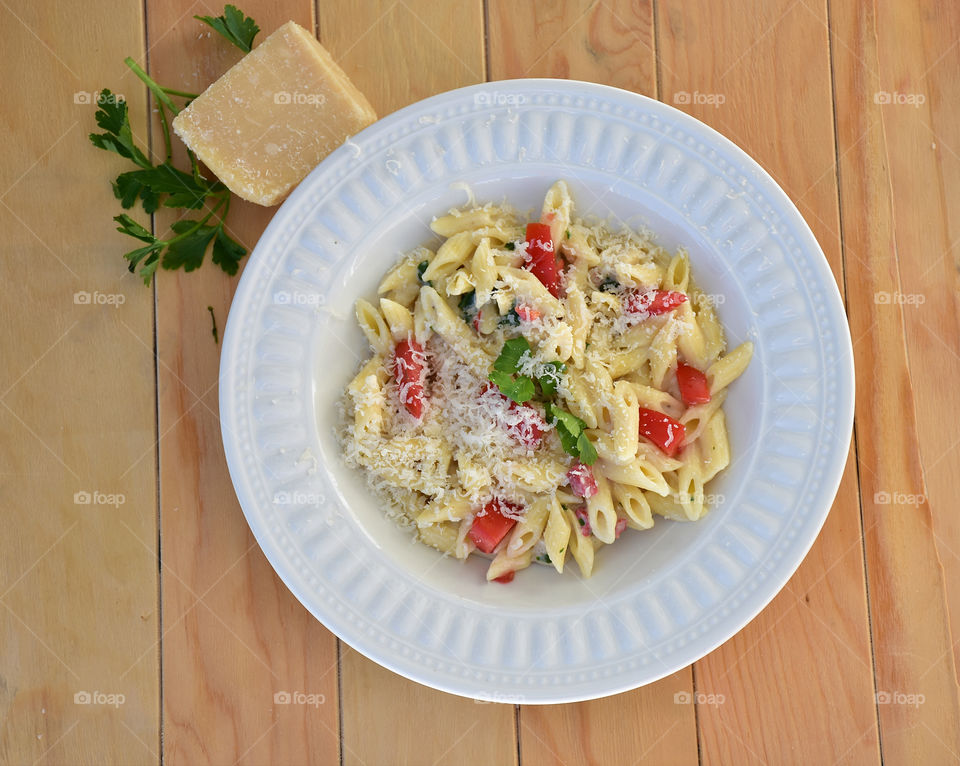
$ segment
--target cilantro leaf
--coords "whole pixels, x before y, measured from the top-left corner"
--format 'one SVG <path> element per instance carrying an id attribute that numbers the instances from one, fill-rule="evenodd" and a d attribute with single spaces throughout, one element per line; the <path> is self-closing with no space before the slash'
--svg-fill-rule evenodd
<path id="1" fill-rule="evenodd" d="M 221 269 L 232 276 L 237 273 L 240 262 L 247 252 L 246 248 L 227 235 L 222 223 L 218 227 L 216 238 L 213 245 L 212 259 L 215 264 L 219 265 Z"/>
<path id="2" fill-rule="evenodd" d="M 494 364 L 494 370 L 510 373 L 519 371 L 519 361 L 523 354 L 532 351 L 529 343 L 523 336 L 505 341 L 500 354 Z"/>
<path id="3" fill-rule="evenodd" d="M 503 395 L 515 402 L 521 404 L 528 401 L 533 398 L 535 392 L 535 388 L 531 378 L 524 376 L 518 376 L 515 378 L 508 373 L 494 370 L 489 375 L 489 379 L 497 385 Z"/>
<path id="4" fill-rule="evenodd" d="M 546 406 L 546 413 L 548 420 L 554 424 L 559 438 L 564 451 L 588 465 L 592 465 L 597 459 L 596 449 L 585 432 L 586 425 L 584 421 L 570 413 L 548 402 Z"/>
<path id="5" fill-rule="evenodd" d="M 106 132 L 101 134 L 89 133 L 89 139 L 96 147 L 113 152 L 132 161 L 142 168 L 148 168 L 152 165 L 145 155 L 136 145 L 133 138 L 125 100 L 115 97 L 109 89 L 103 89 L 97 101 L 98 107 L 95 117 L 97 124 Z"/>
<path id="6" fill-rule="evenodd" d="M 208 246 L 217 232 L 218 226 L 198 225 L 199 221 L 187 220 L 179 220 L 170 227 L 180 236 L 170 240 L 162 260 L 162 268 L 170 270 L 181 268 L 188 272 L 197 268 L 201 265 Z"/>
<path id="7" fill-rule="evenodd" d="M 207 16 L 195 16 L 195 18 L 209 25 L 231 43 L 246 53 L 251 52 L 253 40 L 260 29 L 256 22 L 234 6 L 229 4 L 225 6 L 223 15 L 217 17 Z"/>

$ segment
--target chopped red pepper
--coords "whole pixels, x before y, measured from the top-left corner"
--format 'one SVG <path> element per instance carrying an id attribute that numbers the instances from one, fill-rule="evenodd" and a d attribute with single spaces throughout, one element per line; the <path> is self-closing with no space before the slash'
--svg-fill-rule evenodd
<path id="1" fill-rule="evenodd" d="M 504 424 L 505 431 L 519 443 L 528 448 L 535 449 L 540 445 L 543 433 L 546 429 L 547 425 L 540 413 L 535 407 L 526 403 L 521 404 L 510 400 L 502 394 L 496 386 L 491 383 L 485 383 L 480 395 L 494 395 L 505 401 L 509 402 L 509 411 L 518 417 Z"/>
<path id="2" fill-rule="evenodd" d="M 683 292 L 674 291 L 652 290 L 632 290 L 624 298 L 622 304 L 624 313 L 630 315 L 654 316 L 665 313 L 675 308 L 687 300 L 687 296 Z"/>
<path id="3" fill-rule="evenodd" d="M 685 438 L 685 428 L 683 424 L 668 415 L 647 408 L 639 407 L 639 434 L 652 442 L 671 458 L 683 447 Z"/>
<path id="4" fill-rule="evenodd" d="M 520 510 L 518 506 L 498 498 L 494 498 L 486 504 L 474 519 L 470 529 L 467 534 L 479 550 L 485 553 L 491 553 L 516 523 L 515 519 L 504 515 L 502 511 L 506 509 L 515 511 Z"/>
<path id="5" fill-rule="evenodd" d="M 563 263 L 555 249 L 551 234 L 551 228 L 549 224 L 539 223 L 528 223 L 526 233 L 526 247 L 527 261 L 524 266 L 543 283 L 554 297 L 560 297 L 562 268 Z"/>
<path id="6" fill-rule="evenodd" d="M 516 574 L 516 570 L 512 570 L 498 577 L 492 581 L 505 584 L 512 582 Z"/>
<path id="7" fill-rule="evenodd" d="M 575 496 L 587 499 L 597 494 L 598 488 L 592 468 L 581 462 L 575 461 L 567 473 L 567 477 L 570 483 L 571 490 Z"/>
<path id="8" fill-rule="evenodd" d="M 398 342 L 395 347 L 393 365 L 400 401 L 413 417 L 418 419 L 422 417 L 424 404 L 425 354 L 422 346 L 413 339 L 405 339 Z"/>
<path id="9" fill-rule="evenodd" d="M 711 401 L 710 387 L 706 375 L 699 369 L 680 361 L 677 368 L 677 380 L 683 402 L 688 406 L 705 403 Z"/>
<path id="10" fill-rule="evenodd" d="M 541 312 L 536 308 L 522 304 L 516 307 L 516 313 L 522 321 L 531 322 L 535 321 L 541 318 Z"/>

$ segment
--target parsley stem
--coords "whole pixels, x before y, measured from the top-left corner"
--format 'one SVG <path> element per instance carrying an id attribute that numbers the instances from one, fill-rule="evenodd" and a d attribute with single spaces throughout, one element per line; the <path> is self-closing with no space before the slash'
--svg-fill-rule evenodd
<path id="1" fill-rule="evenodd" d="M 165 151 L 165 160 L 169 163 L 172 159 L 172 146 L 170 132 L 165 109 L 161 102 L 158 106 L 159 117 L 161 121 Z"/>
<path id="2" fill-rule="evenodd" d="M 165 88 L 161 88 L 166 94 L 185 98 L 190 99 L 196 99 L 200 94 L 191 93 L 170 88 Z"/>
<path id="3" fill-rule="evenodd" d="M 176 107 L 163 88 L 159 85 L 137 64 L 133 58 L 127 56 L 125 63 L 147 86 L 157 99 L 170 110 L 174 115 L 178 114 L 180 110 Z"/>
<path id="4" fill-rule="evenodd" d="M 207 223 L 212 216 L 226 203 L 229 211 L 229 198 L 221 198 L 213 208 L 202 219 L 198 221 L 189 229 L 181 233 L 169 240 L 164 241 L 165 246 L 169 247 L 169 245 L 184 239 L 194 233 Z"/>

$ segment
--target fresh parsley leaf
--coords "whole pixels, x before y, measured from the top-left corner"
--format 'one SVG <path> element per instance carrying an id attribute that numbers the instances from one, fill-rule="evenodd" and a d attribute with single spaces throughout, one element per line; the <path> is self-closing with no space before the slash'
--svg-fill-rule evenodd
<path id="1" fill-rule="evenodd" d="M 596 449 L 585 433 L 586 424 L 580 419 L 568 412 L 548 402 L 546 406 L 547 419 L 555 425 L 557 433 L 564 451 L 588 465 L 592 465 L 597 459 Z"/>
<path id="2" fill-rule="evenodd" d="M 149 285 L 157 268 L 160 263 L 160 253 L 163 248 L 163 242 L 158 242 L 133 250 L 123 255 L 129 261 L 128 268 L 131 273 L 135 272 L 139 264 L 140 267 L 139 274 L 143 279 L 145 284 Z"/>
<path id="3" fill-rule="evenodd" d="M 508 373 L 495 370 L 489 374 L 489 379 L 498 386 L 502 394 L 517 403 L 523 403 L 528 401 L 533 398 L 535 391 L 534 383 L 531 378 L 524 376 L 518 376 L 515 378 Z"/>
<path id="4" fill-rule="evenodd" d="M 508 250 L 509 251 L 514 251 L 516 246 L 515 242 L 511 241 L 510 242 L 506 242 L 504 245 L 504 249 Z"/>
<path id="5" fill-rule="evenodd" d="M 550 399 L 556 395 L 557 387 L 561 377 L 565 372 L 566 366 L 563 362 L 557 361 L 553 361 L 544 365 L 544 374 L 537 377 L 542 393 L 545 398 Z M 550 368 L 554 372 L 549 372 L 546 368 Z"/>
<path id="6" fill-rule="evenodd" d="M 212 259 L 215 264 L 219 265 L 221 269 L 232 276 L 237 273 L 240 261 L 247 253 L 246 248 L 227 235 L 222 222 L 217 229 L 217 234 L 213 244 Z"/>
<path id="7" fill-rule="evenodd" d="M 576 446 L 579 454 L 579 461 L 587 465 L 592 465 L 597 459 L 598 455 L 596 449 L 585 432 L 581 432 L 577 440 Z"/>
<path id="8" fill-rule="evenodd" d="M 423 260 L 418 264 L 417 269 L 418 282 L 422 285 L 426 284 L 430 286 L 430 282 L 423 279 L 423 276 L 426 270 L 429 266 L 429 260 Z"/>
<path id="9" fill-rule="evenodd" d="M 519 368 L 519 361 L 523 354 L 532 351 L 529 343 L 523 336 L 505 341 L 500 354 L 494 364 L 494 370 L 510 373 L 518 372 Z"/>
<path id="10" fill-rule="evenodd" d="M 216 234 L 218 227 L 206 225 L 202 225 L 200 221 L 186 220 L 179 220 L 170 227 L 180 236 L 170 240 L 162 260 L 163 269 L 171 270 L 181 268 L 188 272 L 196 269 L 201 265 L 208 246 Z"/>
<path id="11" fill-rule="evenodd" d="M 569 240 L 571 236 L 571 233 L 569 229 L 566 229 L 565 234 L 565 238 Z"/>
<path id="12" fill-rule="evenodd" d="M 209 25 L 231 43 L 246 53 L 251 52 L 253 40 L 260 28 L 252 18 L 246 16 L 234 6 L 229 4 L 225 6 L 223 15 L 217 17 L 207 16 L 195 16 L 195 18 Z"/>
<path id="13" fill-rule="evenodd" d="M 145 184 L 137 175 L 140 171 L 132 171 L 127 173 L 120 174 L 112 185 L 114 193 L 124 209 L 129 209 L 134 206 L 138 198 L 142 201 L 143 210 L 150 215 L 155 212 L 159 205 L 159 197 L 150 186 Z"/>
<path id="14" fill-rule="evenodd" d="M 113 220 L 119 224 L 117 231 L 128 235 L 145 242 L 154 243 L 158 241 L 150 231 L 132 219 L 129 215 L 123 214 L 115 216 Z"/>
<path id="15" fill-rule="evenodd" d="M 103 89 L 97 102 L 98 108 L 95 117 L 97 124 L 106 132 L 102 134 L 89 133 L 90 140 L 96 147 L 119 154 L 143 168 L 152 167 L 151 163 L 144 154 L 136 145 L 133 138 L 125 101 L 114 96 L 109 89 Z"/>
<path id="16" fill-rule="evenodd" d="M 474 290 L 461 295 L 458 305 L 462 318 L 467 324 L 471 324 L 478 314 L 477 309 Z"/>
<path id="17" fill-rule="evenodd" d="M 498 324 L 498 326 L 518 327 L 520 323 L 520 319 L 514 304 L 510 311 L 500 317 Z"/>

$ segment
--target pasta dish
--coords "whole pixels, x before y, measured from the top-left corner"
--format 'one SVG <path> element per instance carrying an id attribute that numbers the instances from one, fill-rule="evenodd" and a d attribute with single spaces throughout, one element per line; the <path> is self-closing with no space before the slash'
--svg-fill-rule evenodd
<path id="1" fill-rule="evenodd" d="M 748 366 L 754 347 L 747 341 L 727 353 L 725 335 L 710 297 L 695 284 L 685 250 L 672 254 L 657 245 L 650 234 L 577 219 L 566 182 L 558 181 L 547 192 L 539 220 L 529 223 L 508 204 L 468 205 L 433 220 L 431 227 L 442 243 L 434 250 L 422 246 L 403 256 L 379 283 L 377 303 L 357 300 L 356 316 L 373 352 L 346 389 L 339 435 L 347 464 L 364 469 L 388 514 L 430 546 L 463 560 L 475 552 L 491 557 L 486 579 L 507 582 L 532 563 L 548 564 L 562 574 L 568 556 L 589 577 L 599 548 L 616 542 L 625 529 L 650 529 L 655 515 L 679 521 L 697 521 L 709 510 L 705 485 L 731 462 L 723 404 L 729 386 Z"/>

